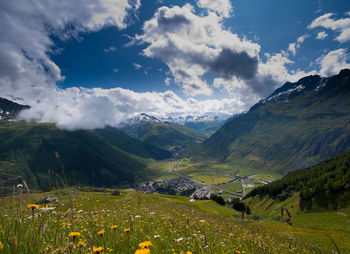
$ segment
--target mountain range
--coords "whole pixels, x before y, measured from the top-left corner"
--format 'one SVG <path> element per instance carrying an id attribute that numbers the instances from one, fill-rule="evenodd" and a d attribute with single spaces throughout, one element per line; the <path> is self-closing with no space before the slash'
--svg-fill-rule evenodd
<path id="1" fill-rule="evenodd" d="M 313 165 L 332 156 L 345 152 L 350 149 L 350 70 L 342 70 L 339 74 L 328 78 L 323 78 L 319 76 L 308 76 L 294 83 L 286 83 L 269 96 L 252 107 L 248 112 L 228 121 L 214 134 L 195 149 L 193 155 L 199 157 L 208 157 L 227 162 L 239 168 L 250 168 L 278 172 L 284 174 L 288 172 Z"/>
<path id="2" fill-rule="evenodd" d="M 133 118 L 128 119 L 120 124 L 118 128 L 125 132 L 129 135 L 142 141 L 153 146 L 163 148 L 169 150 L 181 150 L 186 147 L 188 147 L 205 139 L 204 135 L 184 125 L 173 122 L 165 121 L 160 120 L 152 116 L 143 113 Z"/>
<path id="3" fill-rule="evenodd" d="M 197 160 L 213 160 L 225 162 L 239 169 L 242 168 L 277 172 L 283 174 L 314 165 L 333 156 L 350 150 L 350 70 L 342 70 L 339 74 L 332 77 L 308 76 L 294 83 L 286 83 L 269 96 L 252 107 L 248 112 L 233 116 L 227 120 L 212 115 L 203 117 L 187 117 L 182 124 L 170 119 L 159 119 L 144 113 L 125 121 L 117 128 L 109 126 L 101 129 L 68 131 L 59 129 L 53 124 L 17 121 L 13 121 L 19 112 L 31 108 L 0 98 L 1 117 L 0 122 L 0 180 L 6 181 L 9 174 L 21 177 L 36 188 L 44 188 L 54 184 L 51 173 L 62 177 L 56 152 L 60 155 L 60 159 L 65 164 L 64 172 L 70 184 L 94 185 L 98 186 L 131 185 L 140 180 L 150 179 L 160 172 L 154 166 L 155 160 L 161 160 L 180 155 L 183 151 Z M 202 133 L 188 127 L 189 123 L 205 123 L 225 121 L 222 127 L 208 138 Z"/>

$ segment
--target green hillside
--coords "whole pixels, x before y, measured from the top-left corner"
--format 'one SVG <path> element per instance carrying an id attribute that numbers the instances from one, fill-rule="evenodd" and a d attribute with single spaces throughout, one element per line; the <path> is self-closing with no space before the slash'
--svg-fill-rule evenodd
<path id="1" fill-rule="evenodd" d="M 350 204 L 350 152 L 334 157 L 331 159 L 318 164 L 312 167 L 296 171 L 289 174 L 280 179 L 269 184 L 258 187 L 251 191 L 245 198 L 253 198 L 258 196 L 261 199 L 267 197 L 280 202 L 292 197 L 297 194 L 299 201 L 297 205 L 300 210 L 308 211 L 318 209 L 335 210 L 348 207 Z"/>
<path id="2" fill-rule="evenodd" d="M 342 153 L 350 149 L 350 70 L 343 70 L 340 74 L 329 78 L 322 78 L 318 76 L 306 77 L 295 83 L 287 83 L 266 99 L 252 107 L 248 113 L 241 115 L 227 123 L 200 146 L 194 149 L 197 157 L 209 157 L 227 162 L 239 168 L 248 168 L 272 171 L 284 173 L 313 165 L 321 161 Z"/>
<path id="3" fill-rule="evenodd" d="M 0 171 L 4 189 L 9 180 L 14 179 L 14 183 L 18 183 L 15 178 L 21 176 L 28 183 L 31 188 L 45 188 L 58 185 L 62 186 L 64 182 L 64 176 L 67 178 L 68 184 L 81 185 L 107 186 L 126 185 L 132 184 L 139 179 L 148 179 L 156 173 L 156 169 L 149 169 L 148 165 L 151 161 L 124 151 L 106 139 L 92 131 L 76 130 L 78 131 L 65 131 L 57 129 L 53 124 L 42 124 L 19 122 L 0 121 Z M 61 163 L 64 164 L 64 175 L 61 169 L 59 162 L 55 155 L 55 151 L 59 154 Z M 135 153 L 142 154 L 141 149 Z M 9 174 L 13 177 L 9 179 Z"/>
<path id="4" fill-rule="evenodd" d="M 117 147 L 125 151 L 136 155 L 145 158 L 152 158 L 158 160 L 165 159 L 171 157 L 171 153 L 169 151 L 155 147 L 139 140 L 129 136 L 124 132 L 112 127 L 106 127 L 106 128 L 94 130 L 94 133 L 99 135 L 107 140 L 112 144 Z"/>
<path id="5" fill-rule="evenodd" d="M 121 129 L 133 137 L 141 140 L 148 144 L 158 147 L 166 149 L 170 149 L 173 147 L 179 147 L 183 148 L 196 143 L 204 139 L 204 135 L 183 125 L 172 123 L 168 123 L 148 121 L 142 121 L 142 122 L 131 125 L 126 126 Z"/>

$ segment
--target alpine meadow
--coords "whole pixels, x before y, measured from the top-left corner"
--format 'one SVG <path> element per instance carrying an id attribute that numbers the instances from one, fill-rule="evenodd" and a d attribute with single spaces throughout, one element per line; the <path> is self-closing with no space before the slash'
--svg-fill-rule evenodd
<path id="1" fill-rule="evenodd" d="M 0 254 L 84 254 L 88 253 L 103 254 L 285 254 L 350 254 L 350 6 L 347 0 L 274 1 L 244 0 L 156 0 L 77 0 L 73 1 L 15 0 L 0 2 Z"/>

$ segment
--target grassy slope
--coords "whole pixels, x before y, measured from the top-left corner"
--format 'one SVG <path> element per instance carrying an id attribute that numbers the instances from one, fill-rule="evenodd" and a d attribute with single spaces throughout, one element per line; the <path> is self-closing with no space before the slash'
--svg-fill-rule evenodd
<path id="1" fill-rule="evenodd" d="M 32 215 L 16 197 L 1 199 L 0 215 L 3 219 L 0 225 L 0 240 L 4 245 L 3 253 L 14 253 L 14 241 L 17 241 L 16 248 L 18 253 L 38 253 L 45 252 L 50 253 L 54 250 L 61 254 L 70 247 L 72 253 L 88 253 L 92 246 L 103 246 L 105 252 L 120 253 L 134 253 L 141 242 L 148 240 L 152 242 L 151 253 L 185 253 L 189 251 L 196 253 L 232 253 L 236 251 L 252 253 L 330 253 L 334 251 L 335 247 L 327 236 L 331 236 L 339 247 L 342 253 L 349 253 L 350 248 L 348 240 L 350 233 L 345 230 L 330 228 L 325 229 L 308 226 L 295 226 L 291 227 L 278 222 L 257 222 L 250 220 L 243 222 L 238 219 L 239 214 L 230 208 L 220 206 L 212 201 L 197 201 L 190 203 L 188 198 L 155 194 L 144 194 L 133 191 L 122 191 L 122 196 L 117 197 L 102 193 L 70 192 L 59 190 L 52 193 L 46 193 L 31 195 L 22 195 L 20 198 L 30 203 L 46 196 L 57 196 L 60 200 L 54 212 L 41 212 L 42 216 L 34 219 L 24 219 Z M 66 236 L 73 231 L 77 231 L 82 234 L 75 240 Z M 96 235 L 99 230 L 105 230 L 103 237 Z M 116 230 L 109 229 L 110 225 L 118 225 Z M 132 230 L 128 233 L 124 232 L 125 227 Z M 86 243 L 78 245 L 79 240 Z M 320 218 L 320 222 L 328 218 Z"/>
<path id="2" fill-rule="evenodd" d="M 126 127 L 122 128 L 128 134 L 145 142 L 154 146 L 163 148 L 168 149 L 174 146 L 186 147 L 204 139 L 204 136 L 194 130 L 187 127 L 176 124 L 169 124 L 153 122 L 141 122 L 141 123 Z"/>
<path id="3" fill-rule="evenodd" d="M 205 141 L 203 146 L 193 151 L 205 157 L 211 156 L 215 158 L 233 163 L 236 167 L 269 170 L 273 170 L 280 173 L 284 173 L 311 165 L 345 151 L 350 148 L 350 75 L 347 73 L 342 76 L 336 76 L 329 81 L 326 87 L 318 91 L 312 90 L 304 94 L 291 99 L 287 102 L 268 104 L 253 108 L 246 114 L 240 116 L 228 122 L 218 131 Z"/>
<path id="4" fill-rule="evenodd" d="M 89 184 L 109 186 L 125 184 L 132 184 L 137 178 L 142 179 L 148 179 L 156 174 L 156 170 L 150 170 L 147 165 L 153 160 L 147 160 L 123 151 L 106 140 L 90 131 L 62 131 L 57 129 L 54 125 L 17 122 L 10 122 L 2 121 L 0 131 L 0 160 L 4 166 L 0 168 L 1 172 L 9 173 L 23 176 L 26 181 L 32 186 L 38 188 L 48 187 L 49 183 L 49 179 L 48 170 L 54 170 L 55 174 L 51 174 L 51 185 L 55 186 L 58 179 L 62 180 L 62 173 L 59 168 L 58 160 L 54 157 L 54 152 L 58 152 L 65 167 L 65 173 L 70 184 Z M 57 173 L 61 178 L 55 177 Z"/>
<path id="5" fill-rule="evenodd" d="M 125 133 L 117 129 L 111 127 L 107 127 L 103 129 L 97 129 L 93 132 L 103 137 L 115 146 L 125 151 L 136 155 L 142 157 L 147 158 L 151 158 L 159 160 L 165 159 L 171 157 L 171 153 L 170 152 L 145 143 L 133 138 L 129 136 Z"/>

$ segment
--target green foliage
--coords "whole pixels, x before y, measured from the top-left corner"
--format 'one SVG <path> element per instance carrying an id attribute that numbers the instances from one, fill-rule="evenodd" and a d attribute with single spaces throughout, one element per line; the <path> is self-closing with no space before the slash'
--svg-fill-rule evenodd
<path id="1" fill-rule="evenodd" d="M 4 162 L 0 166 L 0 177 L 7 181 L 6 176 L 9 173 L 13 175 L 19 176 L 28 183 L 30 188 L 35 189 L 42 189 L 57 186 L 62 186 L 64 175 L 67 177 L 69 185 L 76 184 L 82 185 L 109 186 L 132 185 L 136 179 L 146 180 L 151 178 L 156 172 L 148 168 L 149 160 L 147 160 L 124 151 L 105 138 L 91 131 L 82 130 L 72 131 L 61 130 L 50 124 L 42 124 L 19 122 L 0 121 L 0 161 Z M 61 161 L 64 165 L 64 173 L 61 169 L 54 152 L 59 152 Z M 162 154 L 161 149 L 150 150 L 149 154 L 153 155 Z M 108 138 L 113 140 L 113 131 L 110 131 Z M 140 149 L 145 149 L 149 146 L 140 146 Z M 142 151 L 134 151 L 141 156 Z M 144 150 L 143 155 L 148 153 Z"/>
<path id="2" fill-rule="evenodd" d="M 335 253 L 335 246 L 331 242 L 327 235 L 333 238 L 342 253 L 347 253 L 350 248 L 350 244 L 348 240 L 349 232 L 340 230 L 336 231 L 329 229 L 325 230 L 301 227 L 288 227 L 280 223 L 271 223 L 257 222 L 249 220 L 243 221 L 235 217 L 239 215 L 235 210 L 217 204 L 211 200 L 188 202 L 189 198 L 156 194 L 146 194 L 129 190 L 121 190 L 121 196 L 114 196 L 110 195 L 111 190 L 106 189 L 101 192 L 85 192 L 74 189 L 58 189 L 50 192 L 26 195 L 13 196 L 0 199 L 0 241 L 3 245 L 2 253 L 34 253 L 92 253 L 94 247 L 104 247 L 103 253 L 135 253 L 140 243 L 151 240 L 150 253 L 154 254 L 159 253 L 247 253 L 251 254 L 292 253 L 308 254 L 315 253 Z M 23 203 L 32 204 L 48 196 L 58 198 L 59 202 L 51 204 L 49 208 L 31 211 Z M 71 232 L 79 232 L 75 237 L 70 235 Z M 103 236 L 97 233 L 103 230 Z M 131 229 L 127 233 L 124 229 Z"/>
<path id="3" fill-rule="evenodd" d="M 222 196 L 220 196 L 216 194 L 212 194 L 210 198 L 210 199 L 214 201 L 220 205 L 224 206 L 225 205 L 225 201 Z"/>
<path id="4" fill-rule="evenodd" d="M 311 167 L 293 172 L 282 178 L 267 185 L 261 186 L 251 191 L 247 196 L 247 198 L 257 196 L 267 196 L 282 201 L 290 197 L 295 193 L 300 192 L 300 210 L 310 210 L 314 207 L 318 207 L 327 209 L 336 210 L 339 208 L 348 206 L 350 203 L 350 152 L 347 153 L 340 155 Z"/>

